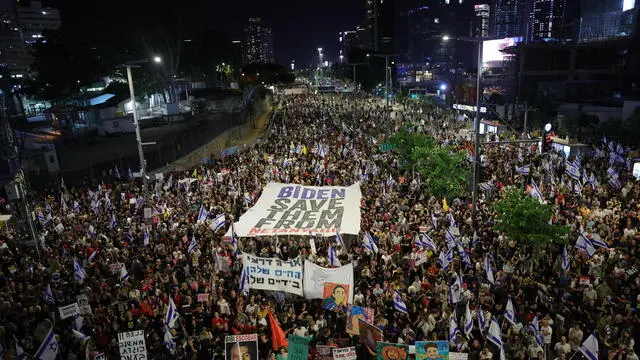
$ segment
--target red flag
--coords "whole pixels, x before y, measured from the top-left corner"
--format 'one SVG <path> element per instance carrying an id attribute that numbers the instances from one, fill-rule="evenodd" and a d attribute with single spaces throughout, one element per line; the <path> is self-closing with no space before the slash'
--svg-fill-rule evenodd
<path id="1" fill-rule="evenodd" d="M 274 316 L 270 310 L 268 314 L 269 318 L 269 322 L 271 330 L 271 338 L 273 346 L 273 351 L 278 351 L 282 347 L 288 347 L 288 342 L 286 338 L 286 335 L 280 326 L 277 320 Z"/>

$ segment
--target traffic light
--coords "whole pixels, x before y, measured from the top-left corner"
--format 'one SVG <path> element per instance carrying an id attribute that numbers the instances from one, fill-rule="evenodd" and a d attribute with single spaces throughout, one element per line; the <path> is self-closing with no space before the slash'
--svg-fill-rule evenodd
<path id="1" fill-rule="evenodd" d="M 541 152 L 546 152 L 550 150 L 552 145 L 553 139 L 555 136 L 551 123 L 547 123 L 544 127 L 543 132 L 541 148 Z"/>

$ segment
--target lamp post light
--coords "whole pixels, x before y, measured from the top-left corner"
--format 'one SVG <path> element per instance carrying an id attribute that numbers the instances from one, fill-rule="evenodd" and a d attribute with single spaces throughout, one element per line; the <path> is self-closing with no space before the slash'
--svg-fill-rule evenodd
<path id="1" fill-rule="evenodd" d="M 146 167 L 143 150 L 143 146 L 140 129 L 136 105 L 134 87 L 132 73 L 132 67 L 152 61 L 157 64 L 161 63 L 162 59 L 158 56 L 155 56 L 151 59 L 146 59 L 129 62 L 125 64 L 127 72 L 127 76 L 132 108 L 133 119 L 135 128 L 137 146 L 140 164 L 140 171 L 143 183 L 143 189 L 145 197 L 147 199 L 148 191 L 148 183 L 146 175 Z M 153 142 L 148 144 L 154 144 Z"/>

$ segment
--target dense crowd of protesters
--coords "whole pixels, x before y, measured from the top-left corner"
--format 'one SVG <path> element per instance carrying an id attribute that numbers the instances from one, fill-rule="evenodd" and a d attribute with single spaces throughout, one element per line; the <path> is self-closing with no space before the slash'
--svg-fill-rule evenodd
<path id="1" fill-rule="evenodd" d="M 26 234 L 6 231 L 1 237 L 0 302 L 0 343 L 8 359 L 14 358 L 16 341 L 27 354 L 34 354 L 51 326 L 58 337 L 59 359 L 93 359 L 98 354 L 118 359 L 118 332 L 144 329 L 150 359 L 224 359 L 224 335 L 259 333 L 259 359 L 286 359 L 286 349 L 273 350 L 269 337 L 267 313 L 272 310 L 286 333 L 312 337 L 311 357 L 315 344 L 357 345 L 359 358 L 373 358 L 346 330 L 346 313 L 322 309 L 321 301 L 253 290 L 245 297 L 238 290 L 241 262 L 220 232 L 197 224 L 199 209 L 204 206 L 211 215 L 226 214 L 228 222 L 244 213 L 269 180 L 311 185 L 349 185 L 360 180 L 363 197 L 361 230 L 371 234 L 379 249 L 378 254 L 364 248 L 357 237 L 339 252 L 341 263 L 355 263 L 354 304 L 375 309 L 374 325 L 383 330 L 385 341 L 412 345 L 417 340 L 448 340 L 451 315 L 462 325 L 467 303 L 475 320 L 471 336 L 461 333 L 451 341 L 451 350 L 470 354 L 469 359 L 498 359 L 501 351 L 485 339 L 486 329 L 478 328 L 478 309 L 482 309 L 485 320 L 500 319 L 506 359 L 569 359 L 589 335 L 595 332 L 600 344 L 600 358 L 637 359 L 640 330 L 637 313 L 640 281 L 637 264 L 640 211 L 640 184 L 634 181 L 622 155 L 627 151 L 605 142 L 596 146 L 594 154 L 576 159 L 586 179 L 580 187 L 566 173 L 564 156 L 554 152 L 539 153 L 534 145 L 487 146 L 483 155 L 483 188 L 476 217 L 472 216 L 469 198 L 450 199 L 448 206 L 423 191 L 420 177 L 399 170 L 396 154 L 380 150 L 380 143 L 403 126 L 436 137 L 440 142 L 471 150 L 471 141 L 459 130 L 464 124 L 445 118 L 441 113 L 423 113 L 407 103 L 390 113 L 376 100 L 363 95 L 335 96 L 304 95 L 283 98 L 272 133 L 250 148 L 196 169 L 152 179 L 146 202 L 140 181 L 107 179 L 78 186 L 69 184 L 37 193 L 33 215 L 42 238 L 40 254 L 19 246 Z M 491 205 L 506 186 L 529 187 L 534 179 L 545 201 L 555 207 L 553 222 L 570 226 L 567 271 L 561 263 L 563 247 L 550 244 L 535 254 L 495 230 Z M 316 252 L 311 250 L 307 236 L 240 238 L 239 250 L 255 255 L 291 259 L 299 256 L 323 266 L 328 266 L 327 250 L 334 238 L 316 242 Z M 415 245 L 420 230 L 425 231 L 440 249 L 446 249 L 444 231 L 452 222 L 458 225 L 460 242 L 469 255 L 471 266 L 463 264 L 459 256 L 444 270 L 435 251 Z M 180 313 L 179 325 L 171 330 L 178 348 L 172 354 L 163 343 L 169 298 L 173 299 Z M 57 308 L 75 302 L 77 294 L 87 294 L 92 313 L 61 320 Z M 609 248 L 597 247 L 593 256 L 574 246 L 581 232 L 590 238 L 599 235 Z M 448 302 L 450 286 L 458 273 L 462 279 L 462 297 L 455 305 Z M 392 299 L 397 290 L 402 295 L 409 314 L 395 310 Z M 515 305 L 516 322 L 503 321 L 508 299 Z M 88 274 L 82 282 L 74 280 L 74 258 Z M 528 325 L 537 318 L 543 343 L 538 344 Z M 486 259 L 495 271 L 493 285 L 486 279 Z M 52 288 L 53 301 L 42 296 L 46 288 Z M 74 336 L 74 329 L 90 338 L 83 341 Z M 527 175 L 514 169 L 531 164 Z M 188 250 L 191 240 L 196 239 L 197 248 Z M 122 277 L 122 265 L 129 277 Z"/>

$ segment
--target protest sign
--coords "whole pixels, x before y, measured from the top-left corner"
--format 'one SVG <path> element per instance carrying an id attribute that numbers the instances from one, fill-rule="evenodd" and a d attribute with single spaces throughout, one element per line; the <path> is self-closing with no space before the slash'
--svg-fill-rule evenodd
<path id="1" fill-rule="evenodd" d="M 318 355 L 317 358 L 319 360 L 333 360 L 333 356 L 332 349 L 336 347 L 334 346 L 320 345 L 316 345 L 316 351 Z"/>
<path id="2" fill-rule="evenodd" d="M 382 330 L 376 327 L 371 324 L 359 319 L 359 328 L 360 334 L 359 339 L 362 344 L 364 344 L 367 349 L 371 354 L 375 356 L 376 352 L 376 343 L 382 340 Z"/>
<path id="3" fill-rule="evenodd" d="M 415 343 L 416 355 L 416 360 L 425 360 L 438 359 L 449 360 L 449 342 L 445 340 L 446 341 L 418 341 Z"/>
<path id="4" fill-rule="evenodd" d="M 323 290 L 323 298 L 322 307 L 325 309 L 337 311 L 338 310 L 347 311 L 347 303 L 350 291 L 350 286 L 346 284 L 338 284 L 329 282 L 325 282 Z"/>
<path id="5" fill-rule="evenodd" d="M 378 342 L 376 348 L 377 356 L 377 360 L 404 360 L 408 359 L 409 353 L 409 345 L 391 343 L 383 342 Z"/>
<path id="6" fill-rule="evenodd" d="M 258 360 L 258 346 L 257 341 L 258 337 L 257 334 L 249 334 L 245 335 L 230 335 L 225 337 L 225 359 L 230 360 L 240 359 L 243 360 Z"/>
<path id="7" fill-rule="evenodd" d="M 332 349 L 333 355 L 333 359 L 336 360 L 353 360 L 357 359 L 356 351 L 355 347 L 348 347 L 344 348 L 334 348 Z"/>
<path id="8" fill-rule="evenodd" d="M 361 319 L 368 323 L 372 323 L 374 320 L 375 311 L 373 308 L 363 307 L 352 305 L 354 306 L 349 306 L 349 309 L 347 313 L 346 332 L 349 334 L 356 336 L 360 334 L 359 329 L 359 320 Z"/>
<path id="9" fill-rule="evenodd" d="M 323 236 L 333 236 L 337 233 L 359 235 L 361 216 L 360 212 L 361 192 L 359 182 L 348 187 L 336 186 L 329 186 L 319 187 L 277 183 L 271 182 L 265 187 L 260 197 L 253 207 L 240 217 L 239 221 L 234 224 L 236 235 L 242 237 L 268 235 L 288 235 L 295 234 L 300 235 L 317 234 Z M 231 237 L 231 228 L 224 236 Z"/>
<path id="10" fill-rule="evenodd" d="M 351 264 L 336 268 L 324 268 L 305 260 L 304 265 L 304 294 L 306 299 L 323 299 L 324 285 L 325 283 L 348 284 L 352 290 L 353 288 L 353 265 Z M 353 292 L 348 293 L 348 303 L 353 303 Z"/>
<path id="11" fill-rule="evenodd" d="M 454 352 L 449 352 L 449 360 L 468 360 L 468 353 Z"/>
<path id="12" fill-rule="evenodd" d="M 288 360 L 307 360 L 308 358 L 310 337 L 304 337 L 293 335 L 288 335 L 287 339 L 288 343 Z"/>
<path id="13" fill-rule="evenodd" d="M 258 257 L 243 253 L 242 255 L 244 268 L 248 271 L 249 279 L 249 289 L 280 291 L 291 293 L 302 296 L 303 295 L 302 278 L 302 264 L 299 257 L 293 260 L 285 261 L 275 258 L 266 258 Z"/>
<path id="14" fill-rule="evenodd" d="M 83 315 L 90 314 L 92 314 L 92 310 L 90 305 L 89 302 L 88 296 L 85 294 L 80 294 L 76 296 L 79 309 L 79 313 Z"/>
<path id="15" fill-rule="evenodd" d="M 77 303 L 73 303 L 68 305 L 62 306 L 59 307 L 60 318 L 62 319 L 66 319 L 67 318 L 72 317 L 80 313 L 80 311 Z"/>
<path id="16" fill-rule="evenodd" d="M 197 295 L 197 301 L 200 302 L 207 302 L 209 297 L 209 294 L 207 293 L 201 293 Z"/>
<path id="17" fill-rule="evenodd" d="M 124 332 L 118 333 L 118 341 L 120 353 L 121 360 L 144 360 L 148 359 L 145 338 L 143 330 L 135 330 L 137 331 Z"/>

